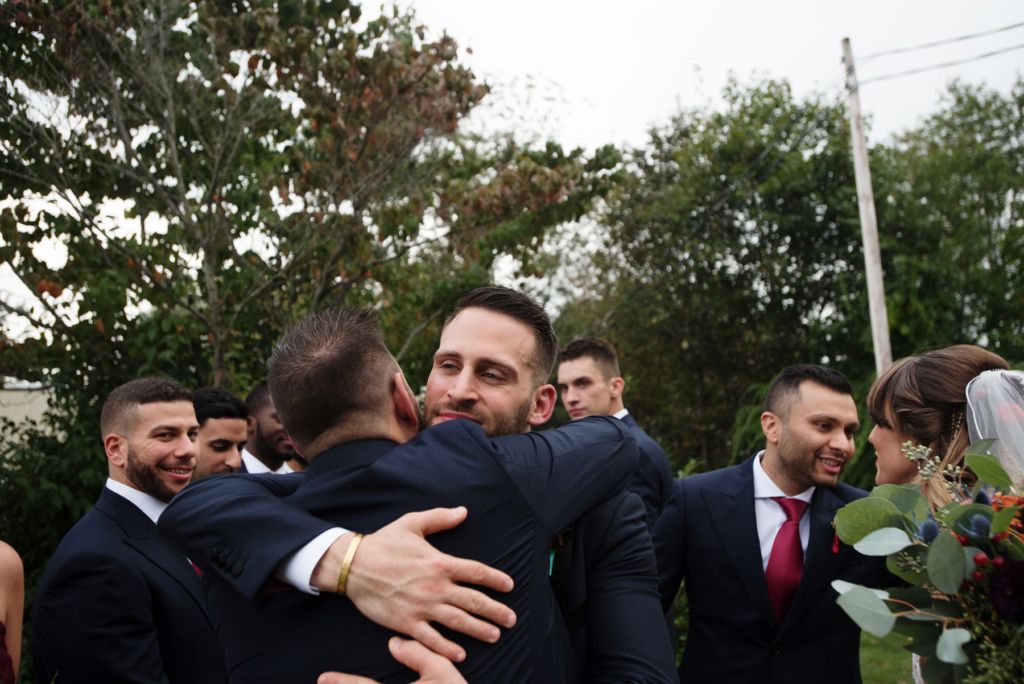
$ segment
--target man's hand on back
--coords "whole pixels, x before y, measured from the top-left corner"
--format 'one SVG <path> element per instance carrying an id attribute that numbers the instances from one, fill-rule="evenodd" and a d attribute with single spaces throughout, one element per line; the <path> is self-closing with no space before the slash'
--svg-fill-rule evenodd
<path id="1" fill-rule="evenodd" d="M 430 649 L 453 661 L 460 662 L 466 657 L 461 647 L 442 637 L 429 623 L 435 622 L 488 643 L 496 642 L 501 632 L 485 619 L 509 628 L 515 624 L 516 616 L 509 608 L 476 590 L 462 586 L 459 582 L 479 585 L 503 592 L 511 591 L 513 584 L 508 576 L 481 563 L 449 556 L 438 551 L 425 540 L 426 535 L 453 528 L 466 519 L 466 508 L 439 508 L 423 512 L 407 514 L 377 532 L 364 537 L 352 560 L 345 593 L 366 617 L 383 626 L 412 637 Z M 335 592 L 345 553 L 354 535 L 350 533 L 339 538 L 318 563 L 312 577 L 312 584 L 321 591 Z"/>
<path id="2" fill-rule="evenodd" d="M 419 673 L 422 677 L 412 684 L 466 684 L 465 680 L 449 660 L 427 649 L 416 641 L 407 641 L 394 636 L 389 643 L 389 649 L 396 660 Z M 333 672 L 326 672 L 318 678 L 317 684 L 379 684 L 372 679 Z"/>

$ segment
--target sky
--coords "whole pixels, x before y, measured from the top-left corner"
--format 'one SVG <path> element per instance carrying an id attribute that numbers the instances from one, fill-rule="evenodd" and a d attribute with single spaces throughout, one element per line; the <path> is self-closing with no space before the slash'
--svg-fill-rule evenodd
<path id="1" fill-rule="evenodd" d="M 652 124 L 664 124 L 678 109 L 713 104 L 732 73 L 744 83 L 758 74 L 789 81 L 797 98 L 817 94 L 821 88 L 842 87 L 841 40 L 849 36 L 857 61 L 871 53 L 941 40 L 1024 22 L 1024 3 L 1017 1 L 966 2 L 905 0 L 838 2 L 815 0 L 696 2 L 689 0 L 633 0 L 627 3 L 602 0 L 519 0 L 514 3 L 494 3 L 477 0 L 411 0 L 418 18 L 435 34 L 445 31 L 473 53 L 461 52 L 463 61 L 495 88 L 499 97 L 514 106 L 521 124 L 553 136 L 567 147 L 595 148 L 607 143 L 642 145 Z M 861 90 L 862 108 L 872 124 L 869 143 L 914 125 L 923 116 L 935 110 L 949 81 L 956 78 L 1008 92 L 1024 64 L 1023 49 L 958 66 L 866 85 Z M 1024 26 L 998 34 L 900 55 L 875 58 L 857 69 L 860 79 L 963 59 L 1024 43 Z M 530 97 L 526 98 L 528 82 L 534 86 Z"/>
<path id="2" fill-rule="evenodd" d="M 634 0 L 628 3 L 598 0 L 520 0 L 514 3 L 493 3 L 480 0 L 398 0 L 403 7 L 412 6 L 430 34 L 450 33 L 459 43 L 461 59 L 494 88 L 490 103 L 474 114 L 469 126 L 512 129 L 525 137 L 555 138 L 566 148 L 582 147 L 591 150 L 605 144 L 643 146 L 651 125 L 663 125 L 680 108 L 715 106 L 731 73 L 743 82 L 766 76 L 789 81 L 797 98 L 814 97 L 824 89 L 829 100 L 842 89 L 841 40 L 849 36 L 857 62 L 872 53 L 947 39 L 1024 22 L 1024 1 L 1005 1 L 894 0 L 845 3 L 810 0 L 699 2 L 688 0 Z M 1008 92 L 1024 65 L 1023 49 L 966 64 L 862 86 L 862 108 L 870 123 L 869 144 L 906 129 L 937 108 L 948 83 L 955 78 Z M 994 35 L 867 61 L 857 67 L 860 80 L 965 58 L 1024 44 L 1024 26 Z M 6 265 L 0 268 L 0 291 L 14 302 L 30 304 L 33 299 Z M 514 285 L 514 264 L 507 259 L 499 264 L 497 279 Z M 364 3 L 364 18 L 376 16 L 371 4 Z"/>

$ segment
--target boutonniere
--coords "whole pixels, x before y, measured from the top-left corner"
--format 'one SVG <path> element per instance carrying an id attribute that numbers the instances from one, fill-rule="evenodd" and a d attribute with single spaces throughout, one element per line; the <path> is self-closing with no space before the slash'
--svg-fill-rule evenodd
<path id="1" fill-rule="evenodd" d="M 837 532 L 836 532 L 832 546 L 832 553 L 836 556 L 839 552 L 840 548 L 840 540 Z M 836 528 L 836 523 L 833 519 L 831 525 L 835 531 Z"/>
<path id="2" fill-rule="evenodd" d="M 564 539 L 563 534 L 559 534 L 555 539 L 551 541 L 549 545 L 549 549 L 553 552 L 560 550 L 564 545 Z"/>

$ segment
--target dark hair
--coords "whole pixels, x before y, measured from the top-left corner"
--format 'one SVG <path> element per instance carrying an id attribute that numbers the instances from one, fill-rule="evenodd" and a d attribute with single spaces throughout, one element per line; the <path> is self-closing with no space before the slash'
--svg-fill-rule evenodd
<path id="1" fill-rule="evenodd" d="M 193 398 L 192 392 L 176 382 L 160 378 L 141 378 L 123 384 L 110 393 L 103 405 L 101 413 L 101 432 L 103 437 L 115 432 L 132 430 L 138 415 L 138 406 L 146 404 L 166 402 L 191 402 Z"/>
<path id="2" fill-rule="evenodd" d="M 616 352 L 613 346 L 606 341 L 594 338 L 580 338 L 571 342 L 559 351 L 559 362 L 571 361 L 585 357 L 591 358 L 600 369 L 606 381 L 621 376 Z"/>
<path id="3" fill-rule="evenodd" d="M 1010 365 L 1000 356 L 975 345 L 955 345 L 898 360 L 878 377 L 868 393 L 867 406 L 872 419 L 883 428 L 894 430 L 902 441 L 907 440 L 932 448 L 932 454 L 940 459 L 940 468 L 959 464 L 970 441 L 965 416 L 967 383 L 986 370 L 1008 370 Z M 922 492 L 937 509 L 950 500 L 941 477 L 922 483 Z"/>
<path id="4" fill-rule="evenodd" d="M 253 388 L 246 397 L 245 402 L 249 415 L 254 415 L 263 409 L 264 407 L 273 402 L 270 389 L 267 384 L 260 384 Z"/>
<path id="5" fill-rule="evenodd" d="M 799 385 L 805 381 L 810 381 L 839 393 L 853 396 L 852 388 L 846 377 L 838 371 L 821 366 L 810 364 L 795 364 L 784 369 L 773 381 L 769 389 L 762 407 L 762 412 L 770 412 L 784 419 L 788 418 L 789 412 L 799 394 Z"/>
<path id="6" fill-rule="evenodd" d="M 217 419 L 224 418 L 240 419 L 245 420 L 249 414 L 246 404 L 237 396 L 224 388 L 216 387 L 206 387 L 196 390 L 193 394 L 193 405 L 200 428 L 204 425 L 209 418 Z"/>
<path id="7" fill-rule="evenodd" d="M 318 438 L 336 428 L 356 426 L 361 421 L 380 419 L 391 387 L 389 375 L 399 369 L 385 344 L 379 326 L 376 312 L 368 308 L 343 307 L 323 311 L 306 317 L 290 328 L 277 343 L 269 360 L 268 380 L 275 406 L 283 426 L 302 451 Z"/>
<path id="8" fill-rule="evenodd" d="M 498 286 L 477 288 L 465 296 L 444 323 L 445 328 L 463 311 L 470 308 L 479 308 L 505 315 L 524 324 L 534 331 L 537 346 L 533 359 L 533 373 L 535 387 L 547 382 L 553 369 L 558 347 L 558 341 L 549 317 L 545 310 L 529 295 L 509 288 Z"/>

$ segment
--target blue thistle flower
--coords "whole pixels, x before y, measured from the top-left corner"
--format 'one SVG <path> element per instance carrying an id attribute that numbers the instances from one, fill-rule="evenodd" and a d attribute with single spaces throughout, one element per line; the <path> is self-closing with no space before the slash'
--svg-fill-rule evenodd
<path id="1" fill-rule="evenodd" d="M 991 502 L 988 496 L 984 490 L 980 490 L 974 499 L 974 503 L 988 506 Z"/>
<path id="2" fill-rule="evenodd" d="M 920 539 L 930 546 L 940 533 L 940 528 L 937 522 L 933 518 L 929 517 L 920 527 Z"/>
<path id="3" fill-rule="evenodd" d="M 991 530 L 991 524 L 988 518 L 981 514 L 977 514 L 972 518 L 971 531 L 971 535 L 975 538 L 988 541 Z"/>

